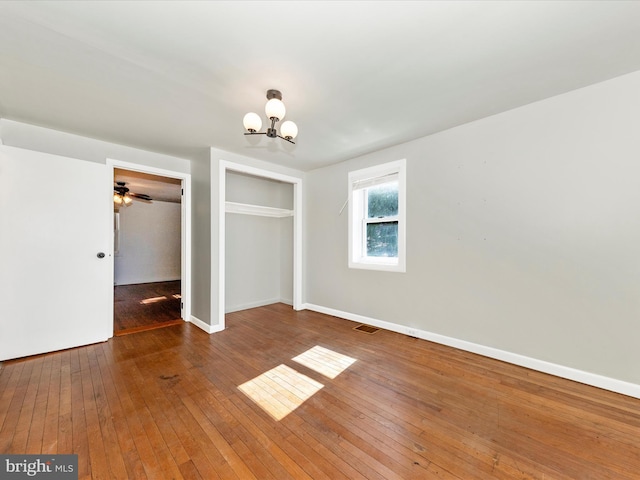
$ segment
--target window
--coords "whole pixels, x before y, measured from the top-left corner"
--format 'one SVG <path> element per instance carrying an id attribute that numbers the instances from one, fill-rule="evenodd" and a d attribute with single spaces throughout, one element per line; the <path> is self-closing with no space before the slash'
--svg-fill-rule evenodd
<path id="1" fill-rule="evenodd" d="M 351 172 L 349 172 L 349 267 L 400 272 L 405 272 L 405 208 L 406 160 L 402 160 Z"/>

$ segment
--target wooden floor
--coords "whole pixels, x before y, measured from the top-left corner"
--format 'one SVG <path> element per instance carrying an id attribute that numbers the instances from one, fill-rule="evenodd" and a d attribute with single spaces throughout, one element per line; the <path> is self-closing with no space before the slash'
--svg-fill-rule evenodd
<path id="1" fill-rule="evenodd" d="M 293 312 L 289 306 L 277 304 L 227 315 L 227 330 L 210 336 L 189 323 L 115 338 L 101 344 L 4 363 L 0 372 L 0 453 L 78 453 L 80 478 L 111 479 L 332 479 L 640 479 L 640 401 L 384 330 L 371 335 L 354 330 L 355 323 L 312 312 Z"/>
<path id="2" fill-rule="evenodd" d="M 181 290 L 181 280 L 176 281 L 160 282 L 114 286 L 114 331 L 116 335 L 133 333 L 148 329 L 179 323 L 181 318 L 181 300 L 180 296 Z"/>

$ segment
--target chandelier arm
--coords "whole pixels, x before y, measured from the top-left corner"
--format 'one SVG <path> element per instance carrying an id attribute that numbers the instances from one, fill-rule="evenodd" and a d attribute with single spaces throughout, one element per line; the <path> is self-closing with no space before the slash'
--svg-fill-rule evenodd
<path id="1" fill-rule="evenodd" d="M 280 135 L 277 135 L 277 137 L 282 139 L 290 143 L 295 144 L 295 142 L 290 139 L 287 138 Z"/>

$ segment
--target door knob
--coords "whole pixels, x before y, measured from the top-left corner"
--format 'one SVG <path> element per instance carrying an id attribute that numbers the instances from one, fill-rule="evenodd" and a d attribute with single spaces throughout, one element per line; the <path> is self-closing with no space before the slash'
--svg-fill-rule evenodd
<path id="1" fill-rule="evenodd" d="M 97 257 L 101 259 L 105 257 L 105 253 L 103 252 L 99 252 L 97 255 Z"/>

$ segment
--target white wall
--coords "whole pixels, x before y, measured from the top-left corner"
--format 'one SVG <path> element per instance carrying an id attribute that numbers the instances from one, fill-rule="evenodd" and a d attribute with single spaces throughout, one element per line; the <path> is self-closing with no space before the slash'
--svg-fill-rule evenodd
<path id="1" fill-rule="evenodd" d="M 211 208 L 211 181 L 210 154 L 208 149 L 202 158 L 194 158 L 191 164 L 192 206 L 192 257 L 191 280 L 191 316 L 206 325 L 211 324 L 212 292 L 212 271 L 211 238 L 212 219 Z"/>
<path id="2" fill-rule="evenodd" d="M 239 172 L 228 171 L 226 177 L 226 201 L 255 205 L 286 209 L 293 209 L 293 190 L 291 184 L 256 176 L 244 174 Z"/>
<path id="3" fill-rule="evenodd" d="M 279 235 L 279 263 L 280 273 L 279 277 L 280 281 L 279 290 L 280 302 L 293 305 L 294 273 L 294 264 L 293 260 L 294 244 L 294 225 L 293 216 L 278 219 Z"/>
<path id="4" fill-rule="evenodd" d="M 179 280 L 181 277 L 181 205 L 177 203 L 155 201 L 148 203 L 133 201 L 132 206 L 120 208 L 120 235 L 119 250 L 114 259 L 115 277 L 114 284 L 121 285 Z"/>
<path id="5" fill-rule="evenodd" d="M 468 124 L 306 174 L 306 303 L 372 318 L 631 383 L 640 385 L 640 256 L 637 249 L 640 244 L 640 71 Z M 347 196 L 347 172 L 356 168 L 407 158 L 407 270 L 406 274 L 347 269 L 347 214 L 337 215 Z"/>
<path id="6" fill-rule="evenodd" d="M 226 218 L 225 301 L 225 311 L 230 312 L 278 302 L 280 301 L 280 274 L 279 219 L 238 214 L 227 214 Z"/>

